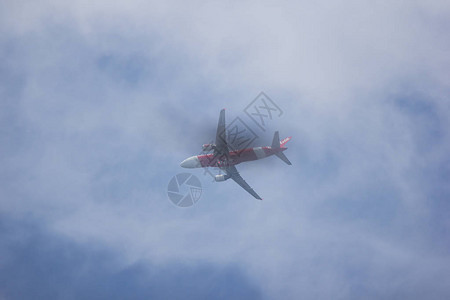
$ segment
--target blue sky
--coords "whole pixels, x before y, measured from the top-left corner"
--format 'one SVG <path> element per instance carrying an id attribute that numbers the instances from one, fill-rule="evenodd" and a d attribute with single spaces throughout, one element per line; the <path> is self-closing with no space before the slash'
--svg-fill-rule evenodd
<path id="1" fill-rule="evenodd" d="M 445 1 L 334 1 L 277 1 L 203 2 L 101 1 L 5 1 L 0 4 L 0 192 L 0 299 L 79 299 L 168 299 L 231 298 L 252 299 L 444 299 L 450 295 L 449 187 L 450 167 L 450 73 L 449 4 Z M 225 106 L 229 122 L 236 116 L 248 121 L 243 109 L 263 90 L 284 110 L 265 133 L 254 127 L 259 137 L 255 144 L 269 144 L 274 130 L 279 130 L 281 136 L 294 136 L 286 153 L 294 166 L 287 166 L 275 157 L 238 166 L 242 175 L 265 200 L 255 201 L 233 182 L 214 183 L 198 169 L 192 172 L 200 178 L 204 188 L 201 200 L 192 208 L 180 209 L 171 204 L 165 190 L 173 175 L 186 171 L 178 166 L 184 158 L 198 153 L 214 136 L 219 110 Z"/>

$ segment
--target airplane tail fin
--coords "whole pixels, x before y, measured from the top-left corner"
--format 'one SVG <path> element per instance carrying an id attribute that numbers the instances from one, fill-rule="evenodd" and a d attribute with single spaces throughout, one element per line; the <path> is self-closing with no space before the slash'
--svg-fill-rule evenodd
<path id="1" fill-rule="evenodd" d="M 290 137 L 283 139 L 284 140 L 280 142 L 279 137 L 279 133 L 277 130 L 274 134 L 273 140 L 271 148 L 274 149 L 278 149 L 284 147 L 282 148 L 287 149 L 283 146 L 292 138 Z M 290 161 L 288 159 L 284 154 L 284 153 L 280 151 L 281 152 L 276 152 L 275 155 L 287 164 L 290 165 L 292 165 Z"/>

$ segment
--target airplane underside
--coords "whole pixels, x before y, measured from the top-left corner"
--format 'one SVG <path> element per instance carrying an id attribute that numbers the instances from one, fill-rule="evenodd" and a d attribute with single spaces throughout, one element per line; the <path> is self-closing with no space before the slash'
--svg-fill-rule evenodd
<path id="1" fill-rule="evenodd" d="M 264 158 L 272 155 L 278 152 L 286 150 L 288 148 L 280 148 L 275 150 L 268 147 L 257 147 L 255 148 L 249 148 L 241 150 L 235 151 L 230 151 L 227 158 L 225 155 L 205 154 L 207 155 L 198 155 L 197 158 L 199 162 L 199 167 L 223 167 L 224 164 L 229 165 L 236 165 L 242 162 L 252 161 Z"/>

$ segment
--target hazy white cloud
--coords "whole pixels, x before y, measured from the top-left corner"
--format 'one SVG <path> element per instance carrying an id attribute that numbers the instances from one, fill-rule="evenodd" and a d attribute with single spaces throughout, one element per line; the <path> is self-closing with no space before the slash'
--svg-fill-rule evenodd
<path id="1" fill-rule="evenodd" d="M 444 2 L 395 1 L 281 2 L 168 2 L 46 1 L 40 3 L 17 1 L 5 4 L 0 14 L 1 96 L 2 186 L 1 212 L 23 218 L 31 214 L 52 230 L 81 244 L 101 245 L 122 254 L 126 265 L 145 259 L 155 264 L 210 262 L 216 264 L 238 264 L 262 289 L 266 298 L 415 298 L 438 298 L 449 293 L 448 221 L 444 212 L 448 210 L 449 147 L 449 37 L 449 5 Z M 282 107 L 284 115 L 272 125 L 284 135 L 294 135 L 286 154 L 294 164 L 291 168 L 274 158 L 238 167 L 243 176 L 265 199 L 257 203 L 231 182 L 213 183 L 198 170 L 204 186 L 203 197 L 197 206 L 184 210 L 174 208 L 165 197 L 166 186 L 171 177 L 182 170 L 178 164 L 183 158 L 198 153 L 201 144 L 213 138 L 219 109 L 227 106 L 228 120 L 238 115 L 262 89 Z M 262 141 L 270 140 L 272 132 L 259 132 Z"/>

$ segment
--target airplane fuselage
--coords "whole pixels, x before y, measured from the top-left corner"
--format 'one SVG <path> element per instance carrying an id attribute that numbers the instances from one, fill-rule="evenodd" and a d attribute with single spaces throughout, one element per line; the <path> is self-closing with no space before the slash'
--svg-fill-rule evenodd
<path id="1" fill-rule="evenodd" d="M 193 156 L 186 159 L 180 165 L 185 168 L 215 167 L 223 167 L 225 162 L 228 165 L 236 165 L 242 162 L 251 161 L 261 159 L 273 155 L 278 152 L 282 152 L 288 148 L 283 147 L 275 149 L 269 146 L 264 147 L 260 147 L 248 148 L 240 150 L 230 151 L 228 153 L 228 159 L 226 159 L 226 155 L 219 155 L 209 154 Z"/>

